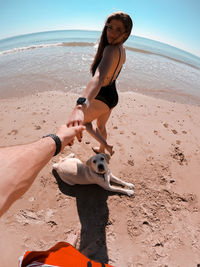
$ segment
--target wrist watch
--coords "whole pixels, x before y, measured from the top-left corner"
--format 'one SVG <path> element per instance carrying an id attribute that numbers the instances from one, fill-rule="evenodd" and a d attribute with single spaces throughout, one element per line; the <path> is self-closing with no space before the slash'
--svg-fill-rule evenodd
<path id="1" fill-rule="evenodd" d="M 88 109 L 89 104 L 89 101 L 84 97 L 79 97 L 77 100 L 76 105 L 86 105 Z"/>
<path id="2" fill-rule="evenodd" d="M 55 156 L 59 153 L 60 153 L 62 145 L 60 138 L 56 135 L 54 134 L 48 134 L 44 136 L 41 138 L 51 137 L 55 142 L 56 146 L 56 150 L 54 156 Z"/>

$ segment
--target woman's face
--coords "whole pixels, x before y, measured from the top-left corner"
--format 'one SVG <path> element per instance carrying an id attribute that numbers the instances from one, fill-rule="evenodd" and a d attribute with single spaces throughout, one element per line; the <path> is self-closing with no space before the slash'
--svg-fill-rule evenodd
<path id="1" fill-rule="evenodd" d="M 116 44 L 123 43 L 123 42 L 126 32 L 124 25 L 121 20 L 112 19 L 109 23 L 105 24 L 107 25 L 107 39 L 109 44 Z"/>

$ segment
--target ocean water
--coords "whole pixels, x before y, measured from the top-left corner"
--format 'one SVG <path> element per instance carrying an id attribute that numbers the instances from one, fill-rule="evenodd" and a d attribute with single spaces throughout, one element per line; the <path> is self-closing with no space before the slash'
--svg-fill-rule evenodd
<path id="1" fill-rule="evenodd" d="M 67 92 L 72 92 L 81 93 L 87 84 L 91 76 L 89 70 L 92 61 L 96 51 L 100 32 L 94 31 L 64 30 L 66 31 L 56 31 L 36 33 L 18 36 L 0 40 L 0 97 L 9 97 L 30 94 L 40 91 L 51 90 L 59 90 Z M 172 46 L 151 40 L 134 36 L 130 36 L 125 45 L 127 52 L 127 59 L 123 68 L 117 81 L 117 87 L 120 92 L 131 91 L 173 101 L 196 105 L 200 105 L 200 58 Z"/>

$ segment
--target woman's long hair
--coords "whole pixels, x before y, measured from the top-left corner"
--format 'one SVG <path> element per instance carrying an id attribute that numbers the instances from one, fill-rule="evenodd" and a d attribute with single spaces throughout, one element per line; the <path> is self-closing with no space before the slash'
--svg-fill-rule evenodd
<path id="1" fill-rule="evenodd" d="M 121 12 L 115 12 L 108 16 L 108 17 L 105 23 L 100 39 L 98 47 L 97 52 L 91 65 L 91 66 L 90 70 L 93 76 L 96 70 L 96 69 L 100 62 L 101 61 L 104 49 L 108 44 L 107 35 L 107 24 L 109 23 L 114 19 L 122 21 L 123 24 L 125 28 L 127 35 L 128 33 L 126 40 L 125 38 L 124 43 L 128 38 L 131 32 L 133 23 L 131 18 L 128 14 Z"/>

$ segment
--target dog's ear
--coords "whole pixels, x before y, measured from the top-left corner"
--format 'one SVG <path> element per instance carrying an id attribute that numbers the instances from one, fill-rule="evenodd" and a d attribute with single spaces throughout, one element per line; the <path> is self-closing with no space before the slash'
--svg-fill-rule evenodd
<path id="1" fill-rule="evenodd" d="M 100 152 L 99 152 L 94 148 L 92 147 L 93 152 L 96 154 L 100 154 Z"/>
<path id="2" fill-rule="evenodd" d="M 106 158 L 107 163 L 109 163 L 110 159 L 111 158 L 109 154 L 104 154 L 105 160 Z"/>

